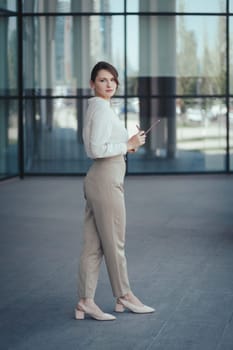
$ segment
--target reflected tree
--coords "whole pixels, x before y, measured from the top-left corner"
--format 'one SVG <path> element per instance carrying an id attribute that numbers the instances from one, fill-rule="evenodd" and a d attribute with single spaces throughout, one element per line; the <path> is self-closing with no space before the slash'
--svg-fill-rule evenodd
<path id="1" fill-rule="evenodd" d="M 194 32 L 186 29 L 184 19 L 181 15 L 179 23 L 178 47 L 177 64 L 177 77 L 178 75 L 177 84 L 177 90 L 178 94 L 196 94 L 199 84 L 199 62 L 197 54 L 197 44 Z"/>

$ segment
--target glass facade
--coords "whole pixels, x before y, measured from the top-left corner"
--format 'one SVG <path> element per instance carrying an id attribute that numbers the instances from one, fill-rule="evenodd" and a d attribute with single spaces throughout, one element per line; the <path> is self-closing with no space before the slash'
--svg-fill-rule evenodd
<path id="1" fill-rule="evenodd" d="M 197 98 L 142 98 L 137 101 L 130 99 L 128 101 L 128 112 L 127 125 L 130 135 L 136 132 L 135 124 L 140 124 L 141 110 L 145 111 L 146 114 L 151 116 L 150 120 L 145 126 L 145 131 L 149 128 L 157 118 L 157 112 L 155 118 L 152 117 L 156 111 L 161 110 L 170 115 L 169 111 L 175 109 L 174 117 L 160 117 L 160 123 L 148 134 L 145 148 L 140 148 L 136 155 L 128 155 L 128 171 L 131 173 L 141 173 L 143 168 L 143 173 L 157 173 L 201 172 L 204 168 L 206 172 L 225 171 L 226 165 L 226 106 L 225 99 Z M 141 106 L 134 110 L 131 106 L 137 106 L 141 104 Z"/>
<path id="2" fill-rule="evenodd" d="M 7 96 L 11 95 L 14 96 L 18 94 L 17 71 L 18 66 L 17 51 L 17 17 L 0 16 L 0 48 L 1 52 L 0 71 L 0 96 Z"/>
<path id="3" fill-rule="evenodd" d="M 0 62 L 0 179 L 11 176 L 18 175 L 18 98 L 13 96 L 18 96 L 18 41 L 16 5 L 16 1 L 6 1 L 0 0 L 0 49 L 1 53 Z"/>
<path id="4" fill-rule="evenodd" d="M 186 0 L 157 0 L 153 1 L 149 0 L 127 0 L 127 11 L 130 12 L 169 12 L 204 13 L 216 13 L 226 11 L 226 1 L 221 2 L 221 0 L 194 1 Z"/>
<path id="5" fill-rule="evenodd" d="M 120 77 L 120 86 L 113 102 L 114 109 L 127 128 L 130 135 L 136 131 L 136 124 L 147 130 L 158 118 L 161 122 L 149 132 L 146 144 L 138 153 L 127 155 L 127 174 L 233 172 L 233 0 L 223 0 L 189 1 L 185 0 L 32 0 L 0 0 L 0 43 L 2 55 L 0 61 L 0 178 L 19 174 L 85 174 L 90 164 L 83 147 L 82 128 L 88 99 L 92 94 L 89 84 L 90 70 L 98 60 L 107 60 L 117 67 Z"/>
<path id="6" fill-rule="evenodd" d="M 23 0 L 23 9 L 24 13 L 28 13 L 32 12 L 37 13 L 73 13 L 77 12 L 84 13 L 97 13 L 101 12 L 106 13 L 113 13 L 124 12 L 124 0 L 98 0 L 100 1 L 92 0 L 55 0 L 57 1 L 51 0 Z"/>
<path id="7" fill-rule="evenodd" d="M 18 104 L 17 100 L 11 99 L 0 99 L 0 179 L 6 177 L 18 175 Z"/>
<path id="8" fill-rule="evenodd" d="M 16 0 L 1 0 L 0 3 L 0 10 L 4 12 L 2 13 L 6 13 L 6 12 L 10 13 L 10 11 L 16 11 L 17 7 L 16 3 L 18 1 Z"/>
<path id="9" fill-rule="evenodd" d="M 90 164 L 90 160 L 87 159 L 84 151 L 82 139 L 82 129 L 83 111 L 87 106 L 87 99 L 61 98 L 47 99 L 27 99 L 24 106 L 25 134 L 24 143 L 25 141 L 25 150 L 24 154 L 25 168 L 25 173 L 40 173 L 42 172 L 50 174 L 54 173 L 61 174 L 77 173 L 81 174 L 86 172 Z"/>
<path id="10" fill-rule="evenodd" d="M 99 16 L 43 16 L 25 17 L 23 23 L 24 29 L 23 33 L 24 53 L 24 94 L 28 96 L 34 95 L 53 96 L 79 96 L 81 97 L 90 95 L 91 91 L 89 87 L 90 69 L 98 60 L 109 60 L 119 68 L 121 73 L 120 79 L 122 88 L 124 85 L 124 68 L 122 64 L 124 61 L 124 36 L 122 31 L 122 37 L 119 37 L 118 28 L 124 28 L 124 16 Z M 119 93 L 124 94 L 124 90 L 121 89 Z"/>
<path id="11" fill-rule="evenodd" d="M 230 5 L 231 13 L 232 15 L 229 20 L 229 34 L 230 32 L 229 39 L 229 50 L 230 54 L 229 61 L 229 88 L 230 92 L 229 101 L 229 117 L 228 121 L 229 139 L 229 145 L 230 161 L 229 159 L 230 166 L 230 170 L 232 173 L 233 169 L 233 0 L 231 0 Z"/>

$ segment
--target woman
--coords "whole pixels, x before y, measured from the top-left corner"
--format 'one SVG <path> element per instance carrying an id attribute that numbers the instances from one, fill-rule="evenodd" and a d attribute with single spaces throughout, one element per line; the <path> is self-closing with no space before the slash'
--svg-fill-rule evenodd
<path id="1" fill-rule="evenodd" d="M 129 139 L 126 130 L 112 109 L 110 101 L 119 84 L 117 71 L 112 65 L 106 62 L 99 62 L 93 67 L 90 83 L 96 97 L 90 98 L 84 124 L 83 135 L 84 143 L 87 155 L 95 161 L 88 172 L 84 182 L 84 193 L 86 201 L 86 207 L 84 229 L 84 245 L 80 261 L 78 289 L 79 301 L 75 310 L 75 319 L 84 319 L 85 313 L 98 320 L 115 320 L 115 316 L 105 313 L 95 304 L 94 299 L 101 261 L 104 255 L 113 293 L 116 299 L 115 312 L 123 312 L 125 308 L 137 313 L 152 313 L 154 309 L 142 304 L 140 300 L 132 293 L 128 279 L 126 259 L 124 250 L 125 242 L 125 209 L 123 183 L 125 172 L 125 164 L 124 155 L 128 152 L 134 152 L 145 143 L 145 133 L 140 131 Z"/>

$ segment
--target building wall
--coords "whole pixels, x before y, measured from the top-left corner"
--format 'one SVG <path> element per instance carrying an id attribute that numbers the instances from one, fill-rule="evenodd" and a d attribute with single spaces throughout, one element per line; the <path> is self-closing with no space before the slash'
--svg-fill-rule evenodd
<path id="1" fill-rule="evenodd" d="M 130 135 L 136 131 L 136 124 L 147 130 L 158 118 L 161 122 L 149 133 L 146 145 L 136 154 L 127 156 L 127 173 L 132 174 L 232 172 L 233 118 L 233 77 L 231 73 L 233 65 L 233 0 L 208 0 L 204 1 L 172 0 L 53 0 L 25 0 L 15 1 L 0 0 L 0 31 L 2 56 L 0 62 L 0 178 L 21 174 L 85 174 L 90 164 L 83 147 L 82 128 L 88 99 L 92 93 L 89 87 L 90 70 L 98 60 L 107 60 L 118 68 L 121 84 L 113 103 L 116 112 L 126 126 Z"/>

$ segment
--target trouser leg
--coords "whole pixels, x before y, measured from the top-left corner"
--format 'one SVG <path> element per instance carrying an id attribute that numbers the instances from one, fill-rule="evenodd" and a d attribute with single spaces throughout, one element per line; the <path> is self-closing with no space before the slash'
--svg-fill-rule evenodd
<path id="1" fill-rule="evenodd" d="M 94 298 L 95 293 L 98 279 L 99 275 L 100 265 L 102 260 L 103 254 L 102 248 L 99 236 L 97 230 L 95 220 L 92 209 L 86 203 L 84 226 L 84 243 L 79 265 L 78 291 L 79 298 Z"/>
<path id="2" fill-rule="evenodd" d="M 101 195 L 101 205 L 95 204 L 93 208 L 96 221 L 96 224 L 100 237 L 106 264 L 114 296 L 119 297 L 127 294 L 130 290 L 129 279 L 128 281 L 127 265 L 125 253 L 125 234 L 126 220 L 123 187 L 119 185 L 113 185 L 107 186 Z"/>

